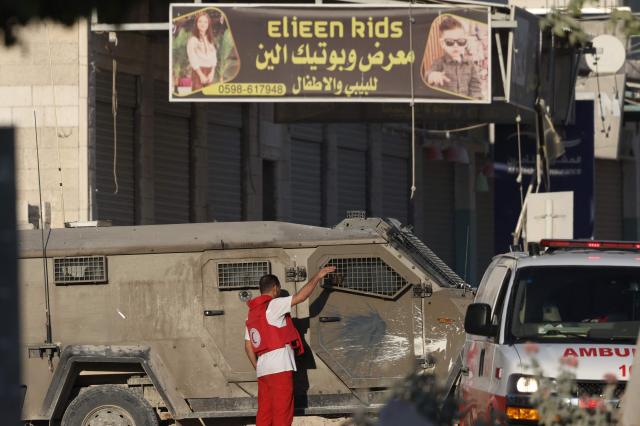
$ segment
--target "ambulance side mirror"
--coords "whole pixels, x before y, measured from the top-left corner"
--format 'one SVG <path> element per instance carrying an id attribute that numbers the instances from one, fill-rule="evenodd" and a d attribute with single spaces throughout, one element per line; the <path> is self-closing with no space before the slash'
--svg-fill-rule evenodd
<path id="1" fill-rule="evenodd" d="M 490 337 L 495 336 L 496 328 L 491 322 L 491 307 L 485 303 L 473 303 L 468 306 L 465 318 L 464 327 L 466 332 L 470 334 Z"/>

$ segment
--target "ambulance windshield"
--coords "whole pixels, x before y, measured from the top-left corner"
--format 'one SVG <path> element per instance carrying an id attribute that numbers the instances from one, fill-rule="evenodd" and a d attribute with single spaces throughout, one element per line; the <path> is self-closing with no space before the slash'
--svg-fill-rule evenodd
<path id="1" fill-rule="evenodd" d="M 635 341 L 638 335 L 640 324 L 640 268 L 627 267 L 545 266 L 523 268 L 518 271 L 511 302 L 511 333 L 517 340 L 546 340 Z"/>

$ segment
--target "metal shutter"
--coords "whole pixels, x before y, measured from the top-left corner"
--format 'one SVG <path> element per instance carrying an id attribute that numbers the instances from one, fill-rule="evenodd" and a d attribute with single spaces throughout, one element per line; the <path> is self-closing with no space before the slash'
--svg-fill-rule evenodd
<path id="1" fill-rule="evenodd" d="M 316 141 L 317 142 L 322 142 L 323 138 L 323 132 L 322 125 L 318 124 L 294 124 L 289 126 L 289 134 L 292 139 Z"/>
<path id="2" fill-rule="evenodd" d="M 219 221 L 242 221 L 242 106 L 237 104 L 212 104 L 208 110 L 208 192 L 209 218 Z"/>
<path id="3" fill-rule="evenodd" d="M 292 125 L 289 130 L 291 138 L 291 195 L 292 203 L 291 210 L 292 222 L 311 225 L 323 225 L 322 158 L 322 125 Z"/>
<path id="4" fill-rule="evenodd" d="M 95 142 L 96 150 L 96 219 L 111 220 L 113 225 L 133 225 L 135 218 L 135 197 L 134 148 L 135 144 L 134 135 L 136 99 L 137 97 L 136 76 L 122 73 L 118 73 L 116 82 L 117 100 L 118 107 L 116 129 L 117 139 L 114 143 L 112 105 L 112 72 L 107 70 L 99 70 L 95 73 L 96 77 L 95 97 L 96 103 L 96 138 Z M 114 144 L 116 151 L 116 173 L 119 192 L 115 193 L 114 166 Z"/>
<path id="5" fill-rule="evenodd" d="M 367 210 L 367 129 L 365 125 L 356 124 L 358 125 L 342 125 L 336 126 L 337 141 L 338 147 L 337 153 L 338 203 L 338 218 L 341 219 L 345 217 L 348 210 Z"/>
<path id="6" fill-rule="evenodd" d="M 181 223 L 189 221 L 189 122 L 190 108 L 189 104 L 169 103 L 167 99 L 167 82 L 156 81 L 154 89 L 154 165 L 153 169 L 154 183 L 154 201 L 155 223 Z"/>
<path id="7" fill-rule="evenodd" d="M 425 223 L 424 228 L 424 241 L 445 263 L 451 267 L 455 265 L 454 209 L 454 163 L 443 161 L 424 161 L 424 206 L 423 210 Z"/>
<path id="8" fill-rule="evenodd" d="M 488 192 L 476 192 L 476 215 L 477 221 L 476 225 L 477 233 L 477 270 L 479 274 L 482 274 L 489 264 L 495 254 L 494 231 L 495 227 L 494 220 L 494 183 L 493 178 L 487 176 L 487 181 L 489 189 Z M 476 174 L 482 173 L 482 167 L 490 160 L 485 160 L 483 156 L 479 155 L 476 158 Z M 502 247 L 499 251 L 506 251 L 507 247 Z"/>
<path id="9" fill-rule="evenodd" d="M 383 179 L 383 216 L 395 218 L 404 224 L 409 224 L 410 169 L 410 151 L 411 145 L 409 136 L 398 132 L 390 133 L 385 132 L 383 135 L 382 159 Z"/>
<path id="10" fill-rule="evenodd" d="M 621 240 L 623 236 L 623 208 L 622 193 L 623 189 L 622 170 L 622 166 L 620 162 L 613 160 L 604 160 L 596 159 L 595 166 L 595 216 L 594 237 L 598 239 L 617 240 Z"/>

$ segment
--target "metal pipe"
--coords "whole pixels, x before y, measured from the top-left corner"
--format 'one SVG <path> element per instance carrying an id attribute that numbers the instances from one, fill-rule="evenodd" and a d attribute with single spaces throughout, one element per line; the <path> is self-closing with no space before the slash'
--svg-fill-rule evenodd
<path id="1" fill-rule="evenodd" d="M 527 204 L 529 198 L 529 194 L 533 192 L 533 180 L 529 185 L 521 210 L 513 236 L 513 245 L 517 245 L 520 239 L 522 231 L 524 224 L 524 218 L 526 214 Z"/>

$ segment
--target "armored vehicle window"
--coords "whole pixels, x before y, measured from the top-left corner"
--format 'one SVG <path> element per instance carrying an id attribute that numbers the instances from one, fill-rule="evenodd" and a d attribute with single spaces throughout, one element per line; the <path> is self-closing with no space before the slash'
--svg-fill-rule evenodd
<path id="1" fill-rule="evenodd" d="M 386 297 L 394 297 L 410 284 L 381 259 L 377 257 L 369 257 L 365 258 L 345 258 L 331 259 L 326 266 L 336 266 L 336 272 L 327 276 L 324 280 L 324 286 L 344 289 L 344 290 L 370 294 Z"/>
<path id="2" fill-rule="evenodd" d="M 220 289 L 259 288 L 259 281 L 262 276 L 271 272 L 269 261 L 257 261 L 255 262 L 220 263 L 217 267 L 218 277 L 218 285 Z"/>
<path id="3" fill-rule="evenodd" d="M 68 284 L 107 283 L 107 277 L 106 256 L 79 256 L 77 257 L 54 258 L 54 282 L 61 285 Z"/>

